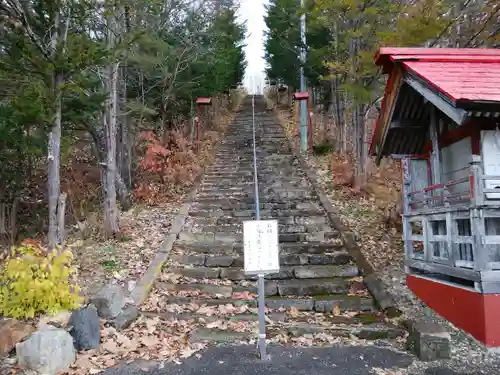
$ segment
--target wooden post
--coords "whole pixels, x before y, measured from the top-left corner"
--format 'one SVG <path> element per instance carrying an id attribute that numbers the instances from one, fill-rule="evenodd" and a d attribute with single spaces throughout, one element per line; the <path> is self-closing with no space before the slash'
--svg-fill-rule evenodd
<path id="1" fill-rule="evenodd" d="M 484 245 L 485 231 L 485 222 L 484 218 L 481 214 L 481 207 L 484 203 L 483 184 L 483 176 L 481 164 L 481 159 L 480 155 L 473 155 L 470 164 L 470 178 L 471 200 L 470 220 L 471 226 L 471 232 L 473 240 L 473 248 L 474 270 L 481 271 L 487 270 L 488 266 L 488 256 L 487 251 Z"/>
<path id="2" fill-rule="evenodd" d="M 430 127 L 430 136 L 432 144 L 432 152 L 430 156 L 431 160 L 432 184 L 435 185 L 441 183 L 441 171 L 440 154 L 438 138 L 439 136 L 439 130 L 437 120 L 436 106 L 431 105 L 431 109 L 430 116 L 431 120 Z M 442 190 L 440 189 L 436 191 L 439 193 Z M 431 193 L 431 196 L 435 195 Z"/>
<path id="3" fill-rule="evenodd" d="M 409 167 L 410 160 L 407 158 L 403 158 L 401 161 L 402 172 L 403 176 L 403 214 L 402 218 L 403 222 L 403 232 L 404 244 L 405 256 L 407 260 L 412 259 L 413 253 L 413 246 L 411 226 L 407 216 L 410 212 L 410 207 L 409 196 L 411 184 L 410 165 Z"/>
<path id="4" fill-rule="evenodd" d="M 196 139 L 197 145 L 197 153 L 199 154 L 201 146 L 201 124 L 200 126 L 201 118 L 201 111 L 200 106 L 205 106 L 212 105 L 212 98 L 208 98 L 200 97 L 196 99 L 196 110 L 198 119 L 197 124 L 197 141 Z"/>
<path id="5" fill-rule="evenodd" d="M 196 130 L 196 146 L 197 154 L 199 154 L 200 150 L 201 134 L 200 136 L 201 128 L 200 124 L 201 120 L 200 112 L 200 108 L 201 107 L 197 106 L 196 111 L 197 115 Z"/>
<path id="6" fill-rule="evenodd" d="M 484 188 L 483 180 L 483 176 L 481 162 L 481 155 L 472 155 L 471 163 L 470 161 L 469 165 L 470 187 L 471 203 L 474 207 L 478 207 L 484 205 L 484 201 L 483 186 Z"/>
<path id="7" fill-rule="evenodd" d="M 313 127 L 312 122 L 313 112 L 311 111 L 309 111 L 309 117 L 308 115 L 309 120 L 308 125 L 309 130 L 308 131 L 308 148 L 311 152 L 313 148 Z"/>

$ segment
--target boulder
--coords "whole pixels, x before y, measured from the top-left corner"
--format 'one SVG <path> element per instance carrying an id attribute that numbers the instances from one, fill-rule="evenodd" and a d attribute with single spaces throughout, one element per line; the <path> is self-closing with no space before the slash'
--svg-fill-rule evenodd
<path id="1" fill-rule="evenodd" d="M 445 328 L 435 322 L 421 321 L 407 321 L 403 324 L 410 330 L 407 340 L 407 348 L 414 351 L 420 360 L 425 361 L 431 361 L 443 359 L 449 359 L 451 355 L 451 335 Z"/>
<path id="2" fill-rule="evenodd" d="M 105 319 L 112 319 L 118 316 L 125 304 L 125 297 L 121 287 L 117 285 L 109 284 L 100 289 L 97 294 L 90 298 L 90 301 L 97 309 L 99 316 Z"/>
<path id="3" fill-rule="evenodd" d="M 34 327 L 29 324 L 21 322 L 15 319 L 8 319 L 0 322 L 0 357 L 6 356 L 13 348 L 14 350 L 15 345 L 30 335 L 34 331 Z"/>
<path id="4" fill-rule="evenodd" d="M 34 333 L 25 341 L 16 345 L 16 352 L 19 365 L 28 370 L 36 371 L 38 373 L 46 375 L 55 375 L 66 369 L 73 364 L 76 358 L 76 352 L 73 343 L 73 338 L 66 330 L 57 328 L 48 328 L 51 326 L 47 326 L 40 331 Z"/>
<path id="5" fill-rule="evenodd" d="M 115 319 L 110 322 L 118 331 L 128 328 L 134 320 L 136 320 L 139 315 L 139 310 L 136 306 L 128 305 L 122 311 Z"/>
<path id="6" fill-rule="evenodd" d="M 68 323 L 68 324 L 71 329 L 70 333 L 74 340 L 74 345 L 77 350 L 85 350 L 99 348 L 101 335 L 100 332 L 100 322 L 97 310 L 93 305 L 73 311 Z"/>
<path id="7" fill-rule="evenodd" d="M 58 328 L 66 328 L 71 315 L 71 311 L 62 311 L 54 315 L 49 315 L 41 317 L 38 324 L 38 328 L 39 328 L 45 325 L 52 325 Z"/>

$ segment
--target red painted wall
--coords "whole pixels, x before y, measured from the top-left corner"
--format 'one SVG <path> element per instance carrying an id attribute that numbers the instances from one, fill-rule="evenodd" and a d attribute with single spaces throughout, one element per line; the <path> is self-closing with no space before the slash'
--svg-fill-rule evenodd
<path id="1" fill-rule="evenodd" d="M 500 309 L 500 294 L 484 294 L 414 276 L 407 274 L 407 284 L 410 290 L 433 310 L 448 320 L 457 327 L 465 331 L 481 342 L 489 347 L 500 347 L 500 321 L 499 317 Z"/>

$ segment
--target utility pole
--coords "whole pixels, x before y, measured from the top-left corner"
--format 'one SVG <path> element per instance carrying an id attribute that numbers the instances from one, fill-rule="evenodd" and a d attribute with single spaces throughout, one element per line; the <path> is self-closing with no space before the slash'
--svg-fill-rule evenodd
<path id="1" fill-rule="evenodd" d="M 300 18 L 300 30 L 301 42 L 302 46 L 300 56 L 301 63 L 300 70 L 300 91 L 303 92 L 307 91 L 305 78 L 304 73 L 304 68 L 306 61 L 306 17 L 304 7 L 304 0 L 301 0 L 301 7 L 303 12 Z M 301 152 L 306 153 L 308 144 L 307 130 L 307 106 L 308 100 L 300 100 L 300 119 L 301 139 L 300 146 Z"/>

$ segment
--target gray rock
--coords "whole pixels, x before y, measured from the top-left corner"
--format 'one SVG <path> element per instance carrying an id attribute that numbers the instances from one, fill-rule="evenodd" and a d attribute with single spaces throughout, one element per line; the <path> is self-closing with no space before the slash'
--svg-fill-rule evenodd
<path id="1" fill-rule="evenodd" d="M 34 333 L 25 341 L 16 345 L 16 352 L 19 365 L 29 370 L 35 371 L 40 374 L 49 375 L 54 375 L 63 371 L 73 364 L 76 358 L 76 352 L 73 343 L 73 338 L 66 330 L 56 328 L 48 329 L 48 328 Z"/>
<path id="2" fill-rule="evenodd" d="M 305 264 L 300 261 L 302 260 L 300 255 L 296 254 L 285 254 L 287 255 L 282 255 L 280 258 L 281 263 L 284 265 L 296 265 Z"/>
<path id="3" fill-rule="evenodd" d="M 230 256 L 218 256 L 210 257 L 210 256 L 206 258 L 206 266 L 209 267 L 229 267 L 233 264 L 234 260 L 234 258 Z"/>
<path id="4" fill-rule="evenodd" d="M 300 311 L 310 311 L 314 309 L 315 301 L 311 299 L 269 299 L 265 301 L 267 308 L 276 309 L 283 308 L 288 309 L 292 307 L 296 308 Z"/>
<path id="5" fill-rule="evenodd" d="M 375 307 L 371 298 L 357 297 L 345 297 L 339 296 L 326 299 L 321 299 L 316 300 L 314 308 L 316 312 L 331 312 L 337 306 L 343 311 L 373 311 Z"/>
<path id="6" fill-rule="evenodd" d="M 413 321 L 405 323 L 410 329 L 410 333 L 407 339 L 407 346 L 409 350 L 413 350 L 420 360 L 425 361 L 431 361 L 450 358 L 451 354 L 451 337 L 449 332 L 445 328 L 438 324 L 433 322 L 420 321 L 418 322 Z"/>
<path id="7" fill-rule="evenodd" d="M 100 334 L 100 320 L 96 308 L 93 306 L 89 306 L 74 311 L 69 320 L 68 325 L 72 328 L 70 332 L 73 337 L 76 350 L 85 350 L 99 348 L 101 335 Z"/>
<path id="8" fill-rule="evenodd" d="M 106 319 L 111 319 L 117 317 L 120 313 L 125 304 L 125 299 L 124 294 L 120 286 L 111 284 L 105 286 L 94 296 L 90 298 L 90 301 L 97 309 L 99 316 Z"/>
<path id="9" fill-rule="evenodd" d="M 349 284 L 345 280 L 339 279 L 320 279 L 294 279 L 279 281 L 278 287 L 279 295 L 284 296 L 299 296 L 316 295 L 339 294 L 346 294 L 349 290 Z"/>
<path id="10" fill-rule="evenodd" d="M 349 266 L 323 265 L 319 265 L 315 266 L 311 266 L 295 267 L 294 270 L 295 277 L 299 279 L 325 278 L 342 277 L 354 277 L 358 275 L 359 271 L 357 267 Z"/>
<path id="11" fill-rule="evenodd" d="M 246 276 L 243 270 L 242 269 L 234 268 L 222 268 L 220 272 L 220 276 L 222 279 L 226 279 L 234 281 L 245 280 Z"/>
<path id="12" fill-rule="evenodd" d="M 219 278 L 221 273 L 220 269 L 209 268 L 203 267 L 197 267 L 193 268 L 174 268 L 170 269 L 170 272 L 182 275 L 182 276 L 191 278 L 200 279 L 215 279 Z"/>
<path id="13" fill-rule="evenodd" d="M 315 265 L 328 265 L 332 264 L 337 265 L 343 265 L 347 264 L 352 261 L 352 257 L 346 252 L 338 251 L 332 254 L 316 254 L 310 255 L 309 260 L 310 264 Z"/>
<path id="14" fill-rule="evenodd" d="M 130 305 L 125 307 L 122 311 L 111 323 L 118 331 L 128 328 L 133 321 L 138 317 L 139 313 L 137 306 Z"/>

